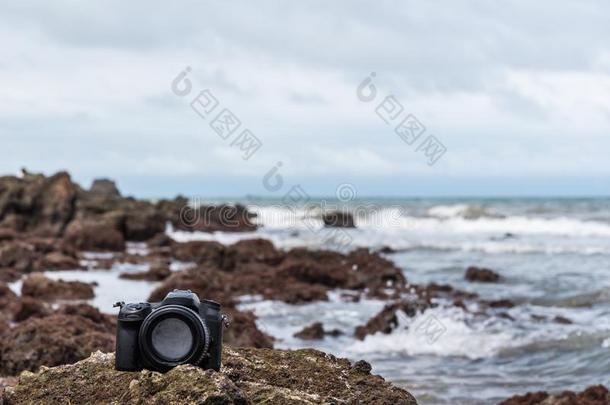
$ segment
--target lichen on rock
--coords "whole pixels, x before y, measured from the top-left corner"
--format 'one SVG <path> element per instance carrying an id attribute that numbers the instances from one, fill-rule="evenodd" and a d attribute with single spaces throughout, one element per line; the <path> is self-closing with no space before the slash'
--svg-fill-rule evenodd
<path id="1" fill-rule="evenodd" d="M 317 404 L 324 403 L 343 404 L 364 403 L 387 404 L 417 404 L 415 398 L 405 390 L 393 386 L 379 377 L 370 374 L 370 367 L 362 367 L 362 362 L 353 363 L 312 349 L 291 351 L 266 349 L 240 349 L 226 347 L 223 353 L 223 365 L 220 373 L 188 365 L 179 366 L 164 374 L 144 370 L 140 372 L 122 372 L 114 370 L 114 355 L 97 352 L 90 357 L 75 364 L 43 369 L 37 373 L 25 372 L 20 375 L 16 385 L 5 389 L 1 399 L 7 404 L 77 403 L 142 404 L 181 404 L 186 403 L 209 404 L 247 404 L 254 403 L 277 404 Z"/>

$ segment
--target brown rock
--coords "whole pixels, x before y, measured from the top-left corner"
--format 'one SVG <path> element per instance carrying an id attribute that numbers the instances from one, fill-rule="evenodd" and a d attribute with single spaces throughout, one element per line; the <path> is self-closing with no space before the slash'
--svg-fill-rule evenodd
<path id="1" fill-rule="evenodd" d="M 4 283 L 0 282 L 0 322 L 4 321 L 5 322 L 12 320 L 14 314 L 19 308 L 19 300 L 16 294 Z"/>
<path id="2" fill-rule="evenodd" d="M 222 308 L 228 314 L 230 321 L 230 327 L 224 330 L 223 343 L 237 347 L 273 348 L 273 338 L 258 328 L 256 324 L 256 316 L 251 312 L 244 312 L 236 310 L 233 308 Z"/>
<path id="3" fill-rule="evenodd" d="M 323 326 L 322 322 L 315 322 L 298 332 L 294 334 L 294 336 L 304 340 L 318 340 L 322 339 L 327 335 L 334 336 L 338 336 L 342 335 L 342 332 L 336 329 L 330 331 L 326 331 Z"/>
<path id="4" fill-rule="evenodd" d="M 476 267 L 471 265 L 466 271 L 465 275 L 465 279 L 472 282 L 497 282 L 501 279 L 499 275 L 493 271 L 489 269 Z"/>
<path id="5" fill-rule="evenodd" d="M 29 243 L 20 241 L 14 241 L 10 242 L 6 242 L 0 245 L 0 267 L 13 269 L 19 273 L 25 273 L 33 271 L 37 269 L 37 264 L 42 256 L 41 253 L 36 251 L 35 246 Z"/>
<path id="6" fill-rule="evenodd" d="M 365 325 L 359 326 L 355 329 L 355 337 L 362 340 L 368 335 L 374 334 L 380 332 L 387 335 L 397 328 L 399 322 L 397 312 L 402 311 L 406 316 L 413 317 L 418 313 L 424 311 L 428 308 L 437 306 L 428 300 L 418 300 L 414 301 L 410 300 L 402 300 L 393 303 L 387 304 L 382 311 L 368 321 Z"/>
<path id="7" fill-rule="evenodd" d="M 294 337 L 297 337 L 301 339 L 308 340 L 319 340 L 324 338 L 324 331 L 323 326 L 321 322 L 316 322 L 306 327 L 300 331 L 294 334 Z"/>
<path id="8" fill-rule="evenodd" d="M 45 270 L 73 270 L 81 268 L 79 261 L 76 257 L 70 256 L 60 252 L 52 252 L 45 255 L 42 260 L 40 267 Z"/>
<path id="9" fill-rule="evenodd" d="M 15 312 L 13 316 L 13 322 L 21 322 L 29 318 L 34 317 L 42 317 L 46 316 L 50 314 L 50 310 L 44 302 L 32 297 L 27 296 L 23 296 L 19 298 L 19 307 Z"/>
<path id="10" fill-rule="evenodd" d="M 156 281 L 161 281 L 165 279 L 171 275 L 171 271 L 168 265 L 154 265 L 149 270 L 145 272 L 133 273 L 123 273 L 118 277 L 125 279 L 137 280 Z"/>
<path id="11" fill-rule="evenodd" d="M 51 300 L 64 299 L 68 300 L 75 299 L 90 299 L 94 297 L 94 291 L 91 284 L 75 281 L 52 280 L 39 273 L 34 273 L 26 278 L 23 282 L 21 291 L 23 296 L 30 296 L 38 299 L 47 300 Z"/>
<path id="12" fill-rule="evenodd" d="M 80 219 L 71 222 L 67 228 L 65 234 L 65 240 L 70 243 L 83 250 L 92 251 L 123 251 L 125 248 L 125 240 L 123 234 L 118 230 L 114 219 L 107 217 L 103 219 L 90 220 Z"/>
<path id="13" fill-rule="evenodd" d="M 114 181 L 107 179 L 95 179 L 92 184 L 89 190 L 91 194 L 99 196 L 108 197 L 120 197 L 121 195 Z"/>
<path id="14" fill-rule="evenodd" d="M 22 178 L 8 176 L 0 178 L 0 223 L 19 232 L 33 231 L 40 235 L 59 236 L 74 214 L 74 205 L 77 191 L 77 187 L 71 180 L 69 175 L 63 171 L 53 176 L 47 177 L 25 173 Z"/>
<path id="15" fill-rule="evenodd" d="M 501 402 L 499 405 L 606 405 L 610 404 L 610 392 L 604 385 L 591 386 L 579 393 L 568 391 L 553 395 L 546 392 L 540 392 L 528 393 L 524 395 L 516 395 Z"/>
<path id="16" fill-rule="evenodd" d="M 179 366 L 164 374 L 147 371 L 137 372 L 119 372 L 114 369 L 114 355 L 97 352 L 87 359 L 76 364 L 43 370 L 36 374 L 22 374 L 14 387 L 7 388 L 0 399 L 10 403 L 96 403 L 167 404 L 193 403 L 202 404 L 231 404 L 242 405 L 256 403 L 276 405 L 283 404 L 344 403 L 349 404 L 416 405 L 417 401 L 411 394 L 384 381 L 381 377 L 372 375 L 364 362 L 358 362 L 352 365 L 347 359 L 341 359 L 312 349 L 292 351 L 248 348 L 242 349 L 225 346 L 223 353 L 223 366 L 220 373 L 188 365 Z"/>
<path id="17" fill-rule="evenodd" d="M 0 336 L 0 375 L 15 375 L 24 370 L 35 370 L 42 365 L 51 366 L 73 363 L 86 357 L 96 350 L 102 350 L 109 351 L 114 350 L 114 334 L 107 332 L 104 327 L 82 316 L 56 314 L 41 318 L 30 318 L 20 323 Z"/>

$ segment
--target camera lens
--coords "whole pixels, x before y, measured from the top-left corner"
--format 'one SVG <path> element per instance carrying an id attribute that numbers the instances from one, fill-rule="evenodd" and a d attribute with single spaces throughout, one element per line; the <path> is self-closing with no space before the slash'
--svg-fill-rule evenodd
<path id="1" fill-rule="evenodd" d="M 207 327 L 198 313 L 184 306 L 178 305 L 167 305 L 153 311 L 144 320 L 140 328 L 138 340 L 142 357 L 149 369 L 166 370 L 181 364 L 199 364 L 209 349 L 210 339 Z"/>
<path id="2" fill-rule="evenodd" d="M 151 334 L 151 338 L 152 348 L 163 357 L 171 361 L 179 360 L 185 357 L 192 349 L 194 338 L 189 325 L 180 319 L 176 318 L 167 318 L 162 320 L 153 327 Z"/>

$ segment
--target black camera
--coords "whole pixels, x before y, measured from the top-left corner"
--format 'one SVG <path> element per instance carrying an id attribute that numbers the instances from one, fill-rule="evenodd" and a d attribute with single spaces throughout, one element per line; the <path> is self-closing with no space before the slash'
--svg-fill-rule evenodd
<path id="1" fill-rule="evenodd" d="M 159 303 L 116 303 L 121 307 L 118 317 L 116 343 L 116 353 L 115 366 L 117 370 L 128 371 L 147 369 L 164 372 L 180 364 L 191 364 L 207 369 L 220 370 L 221 361 L 223 326 L 227 325 L 227 317 L 220 313 L 220 304 L 210 300 L 200 300 L 197 295 L 188 290 L 173 290 Z"/>

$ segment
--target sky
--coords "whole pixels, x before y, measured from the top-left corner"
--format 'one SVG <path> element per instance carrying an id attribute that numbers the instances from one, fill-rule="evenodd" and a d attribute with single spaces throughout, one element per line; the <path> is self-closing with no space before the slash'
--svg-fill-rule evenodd
<path id="1" fill-rule="evenodd" d="M 280 197 L 297 185 L 311 195 L 328 196 L 347 183 L 359 196 L 567 196 L 610 195 L 610 3 L 601 1 L 508 1 L 497 3 L 482 1 L 346 1 L 327 2 L 235 1 L 226 2 L 60 1 L 48 2 L 0 2 L 0 174 L 17 174 L 21 168 L 49 174 L 66 169 L 84 186 L 100 176 L 115 179 L 123 193 L 146 197 L 167 197 L 179 194 L 210 197 L 255 195 Z M 407 142 L 394 131 L 405 118 L 411 124 L 413 116 L 424 130 Z M 216 131 L 229 110 L 240 125 Z"/>

